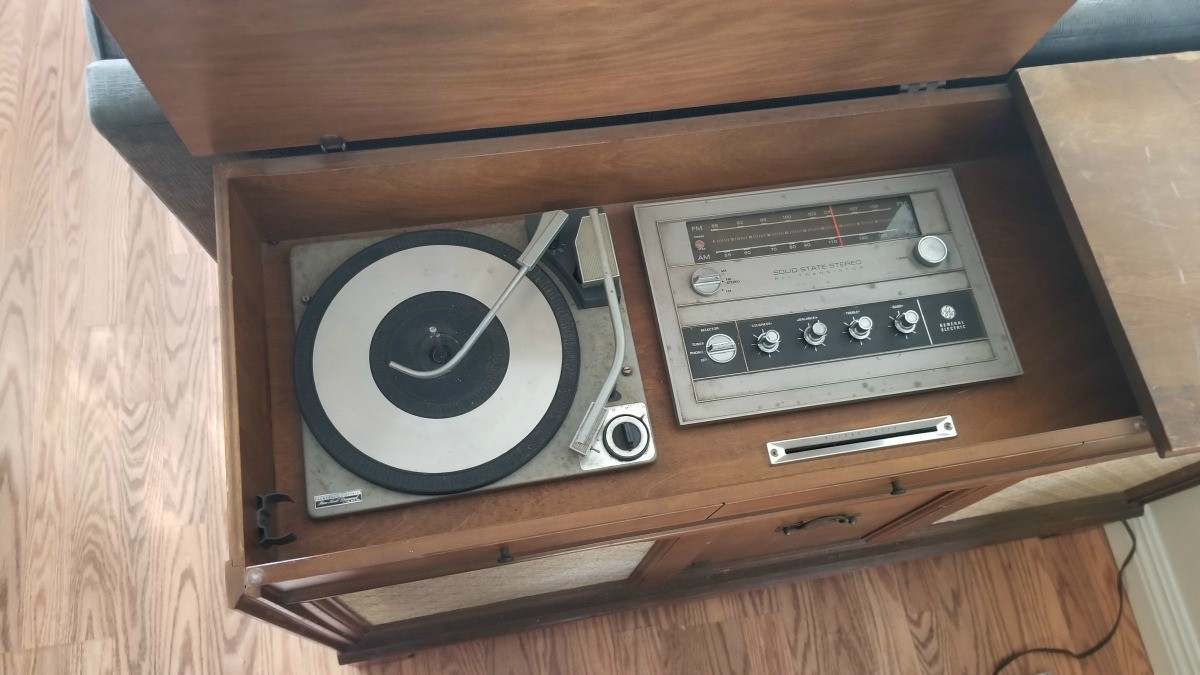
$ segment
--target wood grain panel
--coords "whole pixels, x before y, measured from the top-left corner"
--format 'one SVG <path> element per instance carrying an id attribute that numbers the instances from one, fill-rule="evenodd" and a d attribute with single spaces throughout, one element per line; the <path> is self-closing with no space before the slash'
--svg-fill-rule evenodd
<path id="1" fill-rule="evenodd" d="M 700 570 L 670 587 L 672 595 L 692 600 L 661 603 L 585 620 L 573 626 L 601 623 L 617 637 L 594 639 L 596 658 L 608 659 L 608 645 L 615 641 L 619 662 L 640 663 L 639 672 L 746 672 L 745 664 L 784 662 L 785 667 L 768 672 L 900 672 L 904 673 L 985 672 L 978 663 L 995 663 L 1004 654 L 1017 648 L 1022 638 L 1054 645 L 1067 640 L 1094 640 L 1097 635 L 1062 637 L 1063 627 L 1078 624 L 1062 614 L 1094 610 L 1088 604 L 1053 604 L 1054 594 L 1046 594 L 1047 574 L 1062 575 L 1060 570 L 1049 570 L 1036 557 L 1043 546 L 1061 546 L 1056 538 L 1025 541 L 1013 551 L 999 546 L 982 549 L 987 554 L 971 557 L 961 552 L 884 567 L 862 568 L 833 577 L 827 576 L 839 557 L 836 552 L 787 561 L 775 566 L 776 576 L 790 582 L 752 588 L 753 580 L 739 569 Z M 546 654 L 563 643 L 539 631 L 475 641 L 471 650 L 492 647 L 494 669 L 517 670 L 561 667 L 562 655 Z M 363 650 L 350 653 L 350 659 L 363 659 L 392 645 L 412 647 L 472 636 L 458 624 L 450 623 L 451 636 L 433 635 L 419 620 L 382 629 Z M 1082 667 L 1067 660 L 1051 660 L 1056 672 L 1145 673 L 1148 666 L 1137 655 L 1138 644 L 1130 642 L 1117 659 L 1097 658 Z M 1073 542 L 1067 541 L 1054 553 L 1055 565 L 1071 564 L 1078 573 L 1069 597 L 1073 600 L 1089 590 L 1082 582 L 1089 577 L 1088 566 L 1100 561 L 1112 573 L 1114 566 L 1101 537 L 1096 548 L 1082 546 L 1080 559 L 1069 563 Z M 558 609 L 537 615 L 552 625 L 544 630 L 563 630 L 564 615 L 588 616 L 588 606 L 564 597 Z M 753 643 L 760 639 L 727 629 L 744 621 L 751 632 L 763 629 L 762 618 L 784 629 L 784 641 L 768 638 L 765 646 Z M 495 620 L 531 627 L 530 608 L 514 602 L 493 614 Z M 639 605 L 639 598 L 614 587 L 605 600 L 609 610 Z M 903 549 L 892 549 L 879 557 L 896 561 L 906 559 Z M 1007 528 L 992 526 L 976 533 L 986 538 Z M 1023 625 L 1010 620 L 1027 612 L 1038 613 Z M 1122 624 L 1121 636 L 1136 635 L 1136 626 Z M 736 593 L 695 597 L 722 589 L 739 589 Z M 959 575 L 945 575 L 943 566 L 960 568 Z M 910 666 L 896 671 L 887 666 L 892 661 Z M 921 592 L 910 592 L 909 585 L 921 584 Z M 632 640 L 645 640 L 645 647 L 630 644 Z M 1093 611 L 1110 616 L 1103 605 Z M 1031 656 L 1032 665 L 1048 663 Z"/>
<path id="2" fill-rule="evenodd" d="M 608 204 L 866 173 L 960 161 L 1028 145 L 1006 86 L 989 86 L 792 107 L 776 110 L 604 128 L 382 150 L 219 164 L 218 183 L 228 177 L 266 239 L 281 240 L 512 215 L 590 204 Z"/>
<path id="3" fill-rule="evenodd" d="M 1160 452 L 1164 455 L 1200 451 L 1200 226 L 1196 215 L 1200 210 L 1200 108 L 1200 51 L 1182 54 L 1023 69 L 1018 76 L 1026 122 L 1037 138 L 1038 151 L 1095 294 L 1103 310 Z"/>
<path id="4" fill-rule="evenodd" d="M 573 3 L 538 0 L 460 3 L 372 0 L 352 6 L 312 4 L 153 2 L 95 1 L 95 7 L 193 154 L 203 154 L 315 144 L 324 133 L 357 140 L 593 117 L 1005 73 L 1071 4 L 1070 0 L 994 2 L 975 0 L 789 3 L 766 0 L 733 3 L 669 0 L 632 4 L 613 0 Z"/>
<path id="5" fill-rule="evenodd" d="M 728 527 L 695 535 L 710 543 L 697 553 L 696 558 L 715 565 L 757 557 L 813 549 L 833 543 L 860 539 L 914 509 L 940 496 L 937 492 L 917 492 L 862 502 L 839 503 L 773 513 L 736 522 Z M 816 527 L 784 533 L 780 528 L 810 523 L 817 519 Z M 854 515 L 854 522 L 833 522 L 819 519 Z"/>
<path id="6" fill-rule="evenodd" d="M 569 527 L 595 527 L 601 509 L 618 509 L 623 518 L 819 487 L 929 468 L 920 458 L 928 453 L 968 448 L 988 442 L 1121 419 L 1137 413 L 1100 319 L 1032 155 L 1018 154 L 957 164 L 954 168 L 1025 374 L 1017 379 L 958 388 L 952 396 L 934 392 L 722 423 L 700 428 L 681 428 L 672 422 L 674 416 L 630 205 L 606 206 L 614 232 L 623 285 L 660 453 L 657 464 L 616 475 L 603 475 L 410 506 L 336 521 L 313 522 L 298 510 L 284 513 L 285 526 L 300 538 L 279 552 L 288 559 L 396 541 L 392 555 L 411 556 L 419 538 L 453 532 L 466 542 L 472 530 L 488 540 L 513 538 L 509 525 L 536 527 L 573 519 Z M 264 248 L 270 369 L 277 487 L 292 495 L 303 495 L 298 416 L 291 379 L 293 330 L 287 264 L 290 241 Z M 761 457 L 767 440 L 874 425 L 953 413 L 960 433 L 956 439 L 772 468 Z M 294 579 L 283 565 L 264 567 L 268 583 Z M 369 183 L 366 187 L 381 200 L 389 198 L 391 187 Z M 344 220 L 325 224 L 336 233 Z M 320 559 L 310 558 L 303 566 L 320 566 Z M 485 498 L 489 508 L 475 508 Z"/>

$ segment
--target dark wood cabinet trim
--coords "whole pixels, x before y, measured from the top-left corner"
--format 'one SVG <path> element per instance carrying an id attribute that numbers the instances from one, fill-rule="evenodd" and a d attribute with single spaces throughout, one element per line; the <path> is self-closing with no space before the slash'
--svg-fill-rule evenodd
<path id="1" fill-rule="evenodd" d="M 947 513 L 961 508 L 999 490 L 1013 483 L 1005 482 L 988 485 L 961 489 L 945 492 L 919 507 L 905 514 L 863 537 L 864 542 L 881 543 L 898 540 L 923 527 L 934 522 Z"/>
<path id="2" fill-rule="evenodd" d="M 340 650 L 348 649 L 357 643 L 353 640 L 332 630 L 309 617 L 264 598 L 243 595 L 233 604 L 235 609 L 299 635 Z"/>
<path id="3" fill-rule="evenodd" d="M 667 583 L 654 587 L 617 582 L 378 626 L 371 629 L 356 646 L 340 653 L 341 664 L 360 662 L 431 647 L 574 620 L 655 603 L 834 574 L 863 567 L 944 554 L 988 544 L 1026 537 L 1056 534 L 1141 515 L 1141 505 L 1110 496 L 935 525 L 909 539 L 898 542 L 830 546 L 826 549 L 699 569 L 690 569 Z"/>
<path id="4" fill-rule="evenodd" d="M 658 541 L 631 576 L 629 582 L 642 585 L 654 585 L 663 583 L 674 577 L 687 567 L 708 544 L 710 537 L 706 536 L 710 531 Z"/>

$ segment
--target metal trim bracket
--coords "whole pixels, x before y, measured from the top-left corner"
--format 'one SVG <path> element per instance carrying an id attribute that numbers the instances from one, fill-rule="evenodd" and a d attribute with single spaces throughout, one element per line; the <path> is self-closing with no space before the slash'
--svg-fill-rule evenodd
<path id="1" fill-rule="evenodd" d="M 956 437 L 958 432 L 950 415 L 820 435 L 768 442 L 766 448 L 770 465 L 784 464 L 803 460 L 928 441 Z"/>

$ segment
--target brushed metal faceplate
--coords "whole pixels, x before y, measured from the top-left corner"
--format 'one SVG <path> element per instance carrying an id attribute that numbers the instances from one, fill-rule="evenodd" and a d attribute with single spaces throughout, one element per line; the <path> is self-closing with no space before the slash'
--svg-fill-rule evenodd
<path id="1" fill-rule="evenodd" d="M 951 169 L 938 170 L 636 205 L 635 214 L 679 423 L 685 425 L 941 388 L 1019 375 L 1021 369 Z M 871 232 L 870 211 L 877 201 L 889 218 L 905 209 L 906 224 Z M 922 261 L 915 244 L 931 236 L 945 243 L 938 256 Z M 824 324 L 829 335 L 821 345 L 805 344 L 804 333 L 816 323 Z M 873 328 L 866 338 L 857 339 L 848 328 L 864 315 Z M 707 359 L 704 344 L 726 345 L 718 360 Z M 735 340 L 738 354 L 729 359 L 727 344 L 718 334 Z M 917 311 L 918 328 L 896 322 Z M 713 272 L 721 279 L 714 292 Z"/>

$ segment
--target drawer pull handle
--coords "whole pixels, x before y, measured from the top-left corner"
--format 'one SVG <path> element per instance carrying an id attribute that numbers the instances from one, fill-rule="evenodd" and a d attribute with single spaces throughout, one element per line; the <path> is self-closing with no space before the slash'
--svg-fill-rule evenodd
<path id="1" fill-rule="evenodd" d="M 789 535 L 794 531 L 815 529 L 819 527 L 837 524 L 850 525 L 857 523 L 858 518 L 858 514 L 837 514 L 824 516 L 779 527 L 775 530 L 781 532 L 785 535 Z"/>
<path id="2" fill-rule="evenodd" d="M 502 547 L 500 550 L 500 556 L 497 561 L 500 564 L 507 564 L 515 561 L 511 554 L 508 547 Z"/>
<path id="3" fill-rule="evenodd" d="M 890 495 L 895 496 L 902 495 L 906 493 L 908 490 L 901 485 L 900 481 L 896 480 L 891 480 L 891 490 Z"/>

